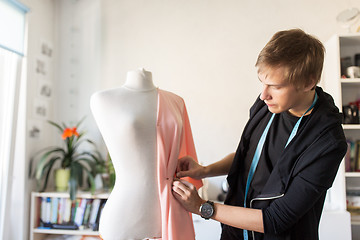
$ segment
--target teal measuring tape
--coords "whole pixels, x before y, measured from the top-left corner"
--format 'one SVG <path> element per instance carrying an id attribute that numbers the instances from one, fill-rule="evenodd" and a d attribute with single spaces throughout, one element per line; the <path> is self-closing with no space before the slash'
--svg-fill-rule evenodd
<path id="1" fill-rule="evenodd" d="M 275 113 L 273 113 L 266 127 L 263 132 L 259 141 L 256 149 L 254 155 L 250 168 L 248 175 L 245 192 L 244 205 L 245 209 L 246 207 L 246 200 L 251 181 L 259 161 L 266 138 L 270 127 L 272 123 L 275 116 Z M 285 146 L 285 149 L 288 145 L 296 135 L 297 132 L 304 115 L 310 111 L 315 105 L 317 101 L 318 97 L 317 93 L 315 91 L 315 96 L 312 104 L 309 108 L 298 120 L 293 128 L 291 133 Z M 244 229 L 243 236 L 244 234 L 244 240 L 248 240 L 248 231 Z"/>

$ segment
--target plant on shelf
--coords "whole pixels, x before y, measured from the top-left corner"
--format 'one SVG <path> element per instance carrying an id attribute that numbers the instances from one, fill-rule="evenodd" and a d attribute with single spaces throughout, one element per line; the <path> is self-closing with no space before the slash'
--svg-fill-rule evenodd
<path id="1" fill-rule="evenodd" d="M 37 183 L 38 190 L 43 191 L 46 189 L 50 173 L 56 162 L 60 161 L 61 167 L 55 170 L 55 184 L 58 191 L 69 191 L 71 200 L 75 200 L 76 193 L 78 188 L 83 186 L 84 173 L 86 173 L 91 192 L 94 193 L 95 188 L 93 172 L 94 163 L 93 159 L 89 156 L 88 152 L 79 150 L 80 145 L 86 142 L 93 144 L 91 140 L 84 138 L 84 132 L 79 133 L 77 129 L 81 124 L 83 120 L 82 119 L 79 123 L 72 127 L 69 127 L 62 122 L 62 126 L 52 121 L 47 121 L 59 130 L 63 141 L 62 147 L 56 146 L 43 149 L 38 154 L 42 154 L 35 167 L 35 176 Z M 62 179 L 64 183 L 60 183 Z M 56 182 L 60 180 L 57 184 Z"/>
<path id="2" fill-rule="evenodd" d="M 95 175 L 95 182 L 97 183 L 98 178 L 101 178 L 101 188 L 106 191 L 111 191 L 115 183 L 115 171 L 109 153 L 107 153 L 107 157 L 105 159 L 103 156 L 100 152 L 101 151 L 94 151 L 94 153 L 89 153 L 89 154 L 94 161 L 95 165 L 92 169 L 92 173 L 94 177 Z"/>

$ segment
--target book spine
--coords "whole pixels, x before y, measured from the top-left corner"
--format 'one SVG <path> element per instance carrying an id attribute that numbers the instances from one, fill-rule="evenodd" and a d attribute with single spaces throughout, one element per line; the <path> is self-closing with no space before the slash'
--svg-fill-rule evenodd
<path id="1" fill-rule="evenodd" d="M 355 143 L 355 149 L 356 153 L 355 158 L 355 162 L 354 166 L 355 165 L 354 169 L 355 171 L 359 171 L 360 169 L 360 140 L 357 140 Z"/>
<path id="2" fill-rule="evenodd" d="M 46 198 L 45 214 L 45 218 L 44 222 L 46 223 L 50 223 L 51 217 L 51 198 L 49 197 Z"/>
<path id="3" fill-rule="evenodd" d="M 47 216 L 46 209 L 46 197 L 41 197 L 41 201 L 40 216 L 41 222 L 45 223 L 46 221 L 46 214 Z"/>
<path id="4" fill-rule="evenodd" d="M 90 227 L 91 227 L 95 224 L 100 204 L 101 199 L 94 199 L 91 207 L 89 222 Z"/>
<path id="5" fill-rule="evenodd" d="M 58 202 L 57 218 L 57 219 L 56 223 L 59 224 L 61 224 L 62 218 L 63 217 L 62 210 L 63 206 L 62 205 L 62 198 L 60 198 Z"/>
<path id="6" fill-rule="evenodd" d="M 57 198 L 52 198 L 51 201 L 52 204 L 51 205 L 52 210 L 50 211 L 52 211 L 51 214 L 51 223 L 57 223 L 58 207 L 59 199 Z"/>
<path id="7" fill-rule="evenodd" d="M 77 210 L 74 223 L 78 226 L 81 226 L 83 221 L 87 199 L 83 198 L 84 199 L 81 199 Z"/>
<path id="8" fill-rule="evenodd" d="M 97 215 L 96 219 L 95 224 L 93 227 L 94 232 L 95 231 L 98 231 L 99 227 L 99 223 L 101 215 L 102 212 L 107 200 L 106 199 L 102 199 L 100 205 Z"/>
<path id="9" fill-rule="evenodd" d="M 70 223 L 71 214 L 72 208 L 72 201 L 68 198 L 66 198 L 65 201 L 65 206 L 64 221 L 66 223 Z"/>
<path id="10" fill-rule="evenodd" d="M 93 201 L 92 199 L 88 199 L 85 210 L 84 217 L 82 225 L 87 226 L 88 226 L 89 219 L 90 215 L 91 206 Z"/>
<path id="11" fill-rule="evenodd" d="M 70 222 L 72 223 L 74 222 L 74 218 L 75 218 L 77 201 L 75 200 L 76 201 L 72 201 L 71 206 Z"/>

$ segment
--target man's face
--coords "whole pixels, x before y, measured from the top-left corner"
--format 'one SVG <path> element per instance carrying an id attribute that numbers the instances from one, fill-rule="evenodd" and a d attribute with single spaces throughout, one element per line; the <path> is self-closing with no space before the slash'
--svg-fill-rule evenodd
<path id="1" fill-rule="evenodd" d="M 288 83 L 287 82 L 284 76 L 285 71 L 283 67 L 275 68 L 274 69 L 266 67 L 267 68 L 262 68 L 260 72 L 258 72 L 258 77 L 261 82 L 263 86 L 262 92 L 259 98 L 264 101 L 268 107 L 269 111 L 273 113 L 280 113 L 286 111 L 288 111 L 295 115 L 300 115 L 296 113 L 302 112 L 302 101 L 304 101 L 304 90 L 297 88 L 293 85 Z"/>

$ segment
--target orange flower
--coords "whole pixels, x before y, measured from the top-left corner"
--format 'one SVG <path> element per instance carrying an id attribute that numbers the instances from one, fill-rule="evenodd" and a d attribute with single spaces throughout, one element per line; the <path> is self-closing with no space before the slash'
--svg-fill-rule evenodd
<path id="1" fill-rule="evenodd" d="M 62 140 L 63 138 L 64 140 L 69 137 L 72 137 L 74 135 L 78 137 L 79 135 L 78 131 L 77 133 L 77 128 L 75 127 L 73 128 L 68 128 L 64 129 L 62 136 Z"/>

